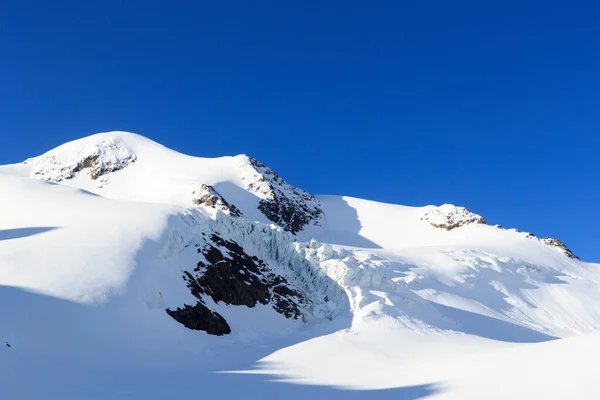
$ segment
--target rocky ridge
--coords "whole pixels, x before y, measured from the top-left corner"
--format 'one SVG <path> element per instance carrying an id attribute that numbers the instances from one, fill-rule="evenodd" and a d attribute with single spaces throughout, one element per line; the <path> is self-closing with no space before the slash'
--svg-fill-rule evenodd
<path id="1" fill-rule="evenodd" d="M 497 229 L 508 230 L 513 231 L 519 234 L 528 239 L 537 241 L 551 247 L 557 248 L 559 250 L 566 256 L 572 259 L 579 260 L 581 259 L 571 251 L 563 242 L 556 238 L 547 237 L 545 238 L 540 238 L 530 232 L 522 232 L 515 228 L 507 229 L 499 225 L 494 225 Z"/>
<path id="2" fill-rule="evenodd" d="M 573 253 L 563 242 L 555 238 L 540 238 L 541 242 L 549 246 L 557 248 L 561 250 L 563 254 L 570 258 L 579 260 L 580 258 Z"/>
<path id="3" fill-rule="evenodd" d="M 485 219 L 481 216 L 472 212 L 465 208 L 449 204 L 445 204 L 438 207 L 434 207 L 427 211 L 420 219 L 429 223 L 434 227 L 449 231 L 470 224 L 486 224 Z M 516 229 L 511 229 L 526 238 L 538 241 L 546 245 L 559 249 L 565 255 L 570 258 L 579 260 L 579 257 L 574 254 L 563 242 L 555 238 L 540 238 L 529 232 L 521 232 Z M 499 225 L 494 226 L 499 229 L 506 229 Z"/>
<path id="4" fill-rule="evenodd" d="M 287 183 L 272 170 L 254 158 L 249 158 L 249 163 L 257 173 L 251 178 L 243 178 L 246 182 L 246 189 L 251 192 L 257 195 L 260 199 L 258 208 L 269 220 L 281 227 L 285 230 L 295 234 L 302 230 L 306 226 L 311 224 L 318 225 L 323 212 L 317 199 L 308 193 Z"/>
<path id="5" fill-rule="evenodd" d="M 92 180 L 98 182 L 92 186 L 86 186 L 86 191 L 95 186 L 100 190 L 110 183 L 110 174 L 124 169 L 137 161 L 147 169 L 150 163 L 164 155 L 171 159 L 173 152 L 154 142 L 135 134 L 124 132 L 105 132 L 66 143 L 40 156 L 28 159 L 23 163 L 29 167 L 28 172 L 31 177 L 55 183 L 73 179 L 84 173 Z M 268 220 L 294 234 L 299 232 L 309 225 L 319 225 L 323 212 L 319 201 L 308 193 L 287 183 L 272 170 L 253 158 L 243 155 L 229 158 L 232 164 L 238 163 L 239 170 L 229 176 L 227 182 L 233 182 L 259 199 L 257 208 Z M 194 204 L 217 209 L 235 216 L 242 216 L 243 205 L 235 204 L 238 199 L 225 199 L 215 188 L 220 181 L 213 181 L 214 173 L 199 174 L 193 169 L 205 167 L 208 160 L 192 157 L 182 155 L 182 168 L 189 170 L 189 175 L 184 173 L 181 177 L 182 183 L 191 178 L 198 186 L 193 191 L 191 200 Z M 172 176 L 162 175 L 163 171 L 151 169 L 157 174 L 156 180 L 151 176 L 146 176 L 140 180 L 150 185 L 158 184 L 158 180 L 171 182 Z M 215 165 L 227 168 L 223 161 L 226 157 L 222 157 Z M 160 201 L 170 201 L 166 195 Z"/>

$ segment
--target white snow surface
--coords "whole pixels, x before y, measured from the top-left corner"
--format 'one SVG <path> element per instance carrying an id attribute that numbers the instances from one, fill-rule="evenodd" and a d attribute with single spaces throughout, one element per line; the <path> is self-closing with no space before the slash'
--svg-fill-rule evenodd
<path id="1" fill-rule="evenodd" d="M 24 163 L 0 167 L 0 398 L 33 399 L 137 399 L 206 397 L 369 399 L 455 398 L 460 399 L 503 398 L 599 398 L 600 386 L 589 363 L 600 348 L 600 265 L 569 258 L 560 250 L 514 230 L 504 230 L 477 222 L 470 211 L 453 205 L 410 207 L 339 196 L 319 196 L 310 202 L 324 210 L 320 220 L 294 235 L 270 223 L 257 208 L 259 200 L 272 195 L 263 186 L 265 171 L 255 168 L 248 157 L 197 158 L 177 153 L 137 134 L 111 131 L 70 142 Z M 231 326 L 232 334 L 220 337 L 187 329 L 166 314 L 166 309 L 196 302 L 182 278 L 184 271 L 193 271 L 199 258 L 196 249 L 213 232 L 238 243 L 248 254 L 256 256 L 312 301 L 303 311 L 306 321 L 286 319 L 270 306 L 232 306 L 205 299 Z M 243 213 L 242 219 L 193 205 L 191 192 L 201 184 L 209 185 Z M 449 216 L 460 225 L 449 231 L 432 226 Z M 279 186 L 280 195 L 298 196 L 298 189 Z"/>

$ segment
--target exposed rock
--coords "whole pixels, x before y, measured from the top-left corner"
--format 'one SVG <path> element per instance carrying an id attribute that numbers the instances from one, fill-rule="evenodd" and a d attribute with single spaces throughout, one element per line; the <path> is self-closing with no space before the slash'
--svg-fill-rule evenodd
<path id="1" fill-rule="evenodd" d="M 196 292 L 208 295 L 216 302 L 222 301 L 227 304 L 253 307 L 257 304 L 272 304 L 277 311 L 289 318 L 297 319 L 302 316 L 299 305 L 303 305 L 307 302 L 300 293 L 290 287 L 285 278 L 273 272 L 260 260 L 254 256 L 250 256 L 236 243 L 232 241 L 225 241 L 216 235 L 212 235 L 211 240 L 218 246 L 226 250 L 226 256 L 216 247 L 210 244 L 200 251 L 205 257 L 207 263 L 199 262 L 195 272 L 199 273 L 195 279 L 188 274 L 188 282 L 192 282 L 192 293 Z"/>
<path id="2" fill-rule="evenodd" d="M 540 240 L 537 236 L 530 232 L 524 232 L 520 231 L 517 229 L 513 228 L 508 230 L 517 233 L 524 238 L 529 239 L 540 241 Z"/>
<path id="3" fill-rule="evenodd" d="M 315 197 L 304 191 L 289 184 L 279 177 L 274 171 L 255 159 L 249 158 L 250 165 L 255 169 L 256 173 L 252 178 L 242 178 L 247 181 L 246 185 L 246 189 L 255 194 L 260 198 L 258 209 L 271 221 L 281 227 L 285 230 L 295 234 L 311 223 L 316 225 L 323 213 L 319 202 Z"/>
<path id="4" fill-rule="evenodd" d="M 99 138 L 95 141 L 80 140 L 68 143 L 38 157 L 27 160 L 24 162 L 31 165 L 31 173 L 35 178 L 53 182 L 57 182 L 74 178 L 80 171 L 88 170 L 90 178 L 95 180 L 108 173 L 118 171 L 135 162 L 138 157 L 117 138 L 107 136 Z"/>
<path id="5" fill-rule="evenodd" d="M 539 238 L 531 232 L 522 232 L 514 228 L 509 230 L 517 233 L 523 237 L 527 239 L 534 240 L 542 243 L 546 245 L 560 249 L 563 254 L 570 258 L 580 260 L 580 258 L 573 253 L 563 242 L 555 238 Z"/>
<path id="6" fill-rule="evenodd" d="M 435 207 L 426 212 L 420 219 L 427 222 L 434 226 L 434 227 L 444 229 L 448 231 L 469 224 L 487 224 L 483 217 L 470 211 L 463 207 L 459 207 L 449 204 L 444 204 L 443 206 Z"/>
<path id="7" fill-rule="evenodd" d="M 573 253 L 564 243 L 559 240 L 555 238 L 542 238 L 541 241 L 542 242 L 547 245 L 561 249 L 562 251 L 567 257 L 579 260 L 580 258 Z"/>
<path id="8" fill-rule="evenodd" d="M 211 310 L 203 303 L 199 301 L 195 306 L 186 305 L 182 308 L 178 308 L 174 310 L 167 309 L 166 311 L 169 315 L 189 329 L 206 331 L 209 334 L 220 336 L 231 332 L 231 328 L 223 317 L 219 314 Z"/>
<path id="9" fill-rule="evenodd" d="M 222 302 L 230 305 L 254 307 L 258 304 L 270 305 L 279 313 L 288 318 L 295 319 L 304 318 L 301 309 L 309 303 L 302 294 L 291 286 L 285 278 L 273 272 L 265 263 L 254 256 L 249 256 L 237 243 L 223 239 L 214 233 L 203 248 L 198 248 L 198 253 L 202 255 L 206 261 L 199 261 L 193 273 L 185 271 L 183 277 L 192 294 L 198 299 L 198 303 L 194 306 L 185 305 L 183 309 L 179 308 L 174 311 L 166 310 L 172 317 L 191 329 L 204 330 L 211 334 L 226 334 L 230 332 L 229 326 L 221 316 L 208 308 L 203 300 L 204 296 L 209 296 L 215 303 Z"/>
<path id="10" fill-rule="evenodd" d="M 202 184 L 192 192 L 192 201 L 194 204 L 216 209 L 222 211 L 231 216 L 241 217 L 243 215 L 235 205 L 228 203 L 211 185 Z"/>

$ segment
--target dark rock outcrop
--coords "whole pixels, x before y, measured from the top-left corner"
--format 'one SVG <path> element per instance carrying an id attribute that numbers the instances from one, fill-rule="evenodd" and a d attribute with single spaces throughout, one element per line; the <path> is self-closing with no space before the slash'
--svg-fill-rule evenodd
<path id="1" fill-rule="evenodd" d="M 178 308 L 175 310 L 166 309 L 167 314 L 188 328 L 194 330 L 200 330 L 205 331 L 209 334 L 220 336 L 231 332 L 231 328 L 223 317 L 219 314 L 211 310 L 203 303 L 199 301 L 194 306 L 186 305 L 182 308 Z"/>
<path id="2" fill-rule="evenodd" d="M 289 184 L 282 179 L 272 170 L 254 158 L 249 158 L 250 165 L 258 172 L 252 181 L 246 183 L 246 189 L 253 193 L 257 193 L 261 198 L 258 208 L 268 219 L 285 230 L 295 234 L 311 223 L 317 223 L 323 212 L 318 201 L 315 197 L 304 191 Z"/>
<path id="3" fill-rule="evenodd" d="M 218 335 L 230 333 L 229 326 L 223 317 L 209 309 L 203 299 L 206 295 L 216 303 L 222 302 L 229 305 L 254 307 L 258 304 L 271 305 L 277 312 L 290 319 L 303 319 L 301 308 L 307 305 L 308 301 L 301 293 L 292 287 L 284 277 L 272 271 L 265 263 L 254 256 L 248 255 L 240 245 L 233 241 L 223 239 L 214 233 L 204 246 L 198 248 L 198 253 L 202 255 L 205 261 L 199 261 L 193 272 L 185 272 L 183 277 L 192 294 L 198 299 L 198 303 L 194 306 L 187 305 L 174 311 L 166 310 L 172 317 L 190 329 L 204 330 L 208 333 Z"/>

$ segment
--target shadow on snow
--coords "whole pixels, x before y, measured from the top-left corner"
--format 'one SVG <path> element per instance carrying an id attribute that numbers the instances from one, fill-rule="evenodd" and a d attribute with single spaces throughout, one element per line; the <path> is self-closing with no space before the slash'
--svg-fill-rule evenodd
<path id="1" fill-rule="evenodd" d="M 0 304 L 20 304 L 17 310 L 13 306 L 0 308 L 0 398 L 73 399 L 152 399 L 202 397 L 210 398 L 287 399 L 291 400 L 308 398 L 398 400 L 422 398 L 440 391 L 440 387 L 435 383 L 378 390 L 357 390 L 317 385 L 301 385 L 272 381 L 278 377 L 267 375 L 214 373 L 218 370 L 246 368 L 265 356 L 281 348 L 347 327 L 348 320 L 334 320 L 300 332 L 292 338 L 285 337 L 260 345 L 249 343 L 224 343 L 220 346 L 206 348 L 206 352 L 194 354 L 189 346 L 178 343 L 181 332 L 188 333 L 165 313 L 155 310 L 139 309 L 124 311 L 121 304 L 97 306 L 92 307 L 12 287 L 0 286 Z M 199 340 L 223 340 L 193 331 Z M 140 314 L 139 318 L 131 318 L 130 313 Z M 162 330 L 165 336 L 153 336 Z M 36 382 L 32 386 L 25 382 Z"/>
<path id="2" fill-rule="evenodd" d="M 30 227 L 26 228 L 22 228 L 6 229 L 0 230 L 0 241 L 17 239 L 32 236 L 43 233 L 58 229 L 58 227 Z"/>

